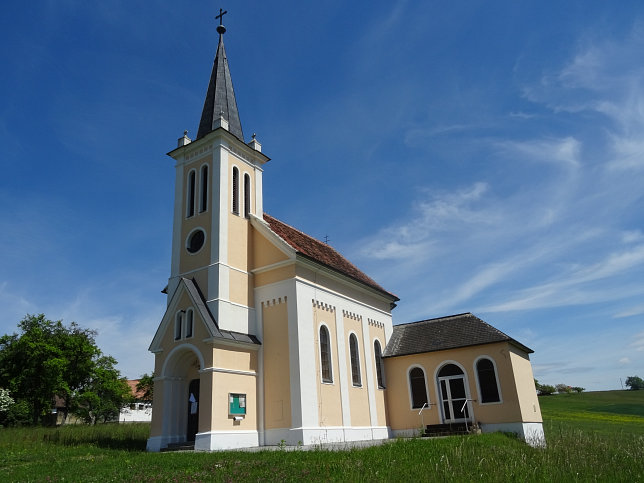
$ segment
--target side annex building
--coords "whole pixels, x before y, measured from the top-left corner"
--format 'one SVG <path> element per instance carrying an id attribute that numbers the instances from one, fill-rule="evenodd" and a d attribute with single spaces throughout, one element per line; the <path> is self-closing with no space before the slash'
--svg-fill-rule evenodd
<path id="1" fill-rule="evenodd" d="M 280 444 L 311 444 L 379 439 L 418 433 L 420 426 L 464 423 L 478 426 L 483 431 L 510 431 L 534 445 L 544 442 L 541 415 L 529 359 L 530 349 L 470 313 L 393 326 L 391 312 L 399 300 L 327 244 L 317 240 L 264 212 L 261 177 L 268 160 L 255 136 L 245 143 L 223 40 L 225 27 L 218 25 L 219 41 L 196 139 L 184 135 L 169 155 L 176 161 L 171 270 L 167 289 L 167 308 L 149 348 L 155 356 L 154 401 L 148 451 L 158 451 L 175 442 L 194 441 L 195 450 L 215 450 Z"/>

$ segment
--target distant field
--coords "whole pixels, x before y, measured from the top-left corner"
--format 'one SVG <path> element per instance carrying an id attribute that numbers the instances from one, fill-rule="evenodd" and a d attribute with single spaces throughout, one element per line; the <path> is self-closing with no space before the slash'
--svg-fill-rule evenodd
<path id="1" fill-rule="evenodd" d="M 141 424 L 85 426 L 55 428 L 18 428 L 0 429 L 0 481 L 135 481 L 178 481 L 182 482 L 259 480 L 272 481 L 500 481 L 644 481 L 644 391 L 617 391 L 555 396 L 540 398 L 548 443 L 546 448 L 532 448 L 511 436 L 499 434 L 431 439 L 400 439 L 375 447 L 335 452 L 325 450 L 303 451 L 220 452 L 214 453 L 145 453 L 145 446 L 150 426 Z"/>
<path id="2" fill-rule="evenodd" d="M 573 428 L 602 433 L 625 432 L 631 434 L 644 435 L 644 391 L 604 391 L 600 392 L 594 392 L 567 394 L 539 397 L 543 417 L 546 424 L 546 431 L 552 431 L 562 425 L 567 428 Z"/>

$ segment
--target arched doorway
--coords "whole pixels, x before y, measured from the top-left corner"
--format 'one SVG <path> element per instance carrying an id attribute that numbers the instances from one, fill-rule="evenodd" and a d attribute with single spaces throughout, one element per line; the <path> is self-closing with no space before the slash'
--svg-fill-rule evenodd
<path id="1" fill-rule="evenodd" d="M 466 422 L 471 420 L 471 409 L 468 400 L 466 376 L 462 369 L 455 364 L 446 364 L 440 370 L 437 375 L 443 420 L 444 423 Z"/>
<path id="2" fill-rule="evenodd" d="M 155 414 L 162 419 L 162 435 L 164 439 L 164 444 L 188 441 L 195 441 L 196 435 L 199 431 L 199 410 L 202 402 L 200 396 L 200 371 L 203 366 L 203 357 L 198 349 L 191 344 L 182 344 L 175 347 L 168 355 L 164 362 L 160 379 L 161 384 L 159 388 L 162 395 L 162 414 Z"/>

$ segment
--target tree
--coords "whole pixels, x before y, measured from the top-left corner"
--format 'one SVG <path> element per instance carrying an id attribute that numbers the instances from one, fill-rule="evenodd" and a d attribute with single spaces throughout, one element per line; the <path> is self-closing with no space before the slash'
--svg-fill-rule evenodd
<path id="1" fill-rule="evenodd" d="M 571 390 L 578 393 L 582 393 L 585 389 L 586 388 L 575 386 L 570 388 Z"/>
<path id="2" fill-rule="evenodd" d="M 540 396 L 551 395 L 555 392 L 556 392 L 556 388 L 554 386 L 550 385 L 540 385 L 539 391 L 538 393 Z"/>
<path id="3" fill-rule="evenodd" d="M 147 403 L 152 403 L 153 399 L 154 381 L 155 373 L 154 375 L 154 371 L 151 375 L 146 374 L 142 375 L 139 381 L 136 386 L 137 392 L 143 392 L 142 400 Z"/>
<path id="4" fill-rule="evenodd" d="M 630 390 L 637 390 L 644 389 L 644 380 L 641 378 L 637 376 L 630 376 L 626 379 L 625 383 L 627 387 L 628 386 Z"/>
<path id="5" fill-rule="evenodd" d="M 21 332 L 0 337 L 0 387 L 8 387 L 16 401 L 14 408 L 16 413 L 9 418 L 18 423 L 24 419 L 25 410 L 29 411 L 31 423 L 36 424 L 49 412 L 55 396 L 60 396 L 64 405 L 63 423 L 70 411 L 78 411 L 87 398 L 81 399 L 80 395 L 91 390 L 100 397 L 106 393 L 108 400 L 113 401 L 111 393 L 120 391 L 121 383 L 113 383 L 121 378 L 115 367 L 116 361 L 112 358 L 103 356 L 95 341 L 96 331 L 82 329 L 76 322 L 66 326 L 60 321 L 51 321 L 41 315 L 28 315 L 17 325 Z M 101 380 L 105 383 L 106 388 L 101 388 Z M 98 413 L 102 414 L 106 411 L 101 409 Z"/>
<path id="6" fill-rule="evenodd" d="M 121 377 L 119 371 L 115 368 L 116 360 L 110 356 L 102 356 L 96 362 L 90 381 L 79 395 L 77 412 L 87 423 L 96 424 L 100 420 L 106 422 L 118 419 L 121 408 L 132 400 L 131 391 L 126 379 Z"/>
<path id="7" fill-rule="evenodd" d="M 572 392 L 572 388 L 566 384 L 560 383 L 555 386 L 558 393 L 561 394 L 566 393 L 570 393 Z"/>

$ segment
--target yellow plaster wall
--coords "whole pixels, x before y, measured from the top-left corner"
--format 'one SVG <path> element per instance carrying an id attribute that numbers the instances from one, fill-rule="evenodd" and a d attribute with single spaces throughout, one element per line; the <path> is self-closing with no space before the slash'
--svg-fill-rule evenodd
<path id="1" fill-rule="evenodd" d="M 335 310 L 326 309 L 313 306 L 313 319 L 316 351 L 315 356 L 317 388 L 318 388 L 318 412 L 320 426 L 343 426 L 342 413 L 342 403 L 341 399 L 340 386 L 337 343 L 337 330 L 335 320 Z M 322 383 L 320 360 L 320 327 L 323 322 L 329 330 L 329 341 L 331 348 L 332 376 L 333 383 Z"/>
<path id="2" fill-rule="evenodd" d="M 229 299 L 231 302 L 250 307 L 254 306 L 253 298 L 249 296 L 250 288 L 250 279 L 249 274 L 230 269 L 229 274 Z"/>
<path id="3" fill-rule="evenodd" d="M 181 274 L 206 266 L 210 263 L 211 255 L 210 245 L 212 233 L 212 216 L 210 203 L 205 212 L 199 212 L 199 179 L 201 166 L 207 163 L 209 172 L 209 201 L 212 197 L 212 159 L 210 155 L 191 162 L 184 166 L 184 181 L 182 207 L 181 244 L 180 257 L 180 265 L 179 270 Z M 197 206 L 194 217 L 186 218 L 187 186 L 189 173 L 192 169 L 196 169 L 196 192 Z M 202 228 L 206 234 L 206 239 L 204 245 L 201 250 L 194 254 L 190 254 L 185 248 L 188 235 L 191 231 L 198 227 Z M 207 287 L 201 286 L 202 290 L 207 290 Z"/>
<path id="4" fill-rule="evenodd" d="M 351 421 L 351 426 L 355 427 L 362 426 L 371 426 L 370 412 L 365 365 L 365 360 L 362 333 L 362 320 L 356 320 L 343 315 L 344 333 L 344 338 L 346 350 L 346 358 L 345 363 L 347 368 L 349 397 Z M 355 333 L 357 338 L 360 358 L 361 387 L 352 386 L 352 378 L 350 352 L 349 336 L 351 332 Z"/>
<path id="5" fill-rule="evenodd" d="M 211 424 L 212 430 L 219 431 L 250 430 L 257 430 L 257 405 L 256 388 L 257 382 L 255 376 L 248 375 L 217 372 L 211 372 L 212 386 L 215 390 L 213 394 Z M 234 421 L 232 415 L 229 415 L 229 408 L 228 397 L 230 393 L 246 394 L 246 413 L 245 418 L 241 421 Z"/>
<path id="6" fill-rule="evenodd" d="M 514 379 L 520 403 L 520 408 L 523 420 L 527 422 L 542 422 L 542 417 L 539 403 L 534 384 L 534 377 L 530 361 L 528 355 L 512 346 L 509 352 L 514 374 Z"/>
<path id="7" fill-rule="evenodd" d="M 213 349 L 213 367 L 225 369 L 244 371 L 257 371 L 257 351 L 252 349 L 240 348 L 224 345 L 216 345 Z"/>
<path id="8" fill-rule="evenodd" d="M 378 388 L 377 379 L 377 375 L 375 359 L 374 343 L 377 338 L 380 342 L 381 348 L 381 354 L 386 346 L 384 326 L 369 325 L 369 339 L 371 342 L 371 350 L 372 356 L 370 362 L 372 366 L 372 373 L 374 377 L 376 410 L 377 418 L 377 424 L 384 427 L 387 423 L 385 389 Z M 383 382 L 386 388 L 387 383 L 386 378 Z M 387 377 L 386 376 L 383 366 L 383 377 Z"/>
<path id="9" fill-rule="evenodd" d="M 257 230 L 253 229 L 253 262 L 254 268 L 260 268 L 274 264 L 288 259 L 288 256 L 283 252 L 277 248 L 260 233 Z"/>
<path id="10" fill-rule="evenodd" d="M 255 287 L 259 287 L 284 280 L 293 278 L 295 275 L 295 264 L 282 267 L 255 274 L 254 277 L 254 283 Z"/>
<path id="11" fill-rule="evenodd" d="M 510 345 L 506 342 L 465 348 L 390 358 L 385 359 L 387 413 L 390 426 L 393 430 L 418 428 L 422 425 L 418 409 L 411 409 L 411 405 L 408 381 L 408 370 L 413 365 L 421 365 L 425 371 L 429 400 L 432 404 L 431 409 L 423 411 L 423 424 L 438 424 L 442 422 L 439 409 L 435 404 L 440 402 L 435 377 L 436 369 L 446 361 L 456 361 L 465 369 L 470 397 L 477 400 L 473 405 L 474 418 L 481 423 L 499 423 L 524 421 L 520 408 L 521 403 L 515 389 L 515 377 L 510 356 Z M 502 399 L 502 403 L 480 404 L 475 372 L 474 362 L 478 356 L 487 356 L 493 359 L 496 365 Z"/>
<path id="12" fill-rule="evenodd" d="M 286 428 L 291 426 L 290 383 L 290 370 L 288 332 L 288 322 L 287 301 L 269 306 L 266 304 L 262 304 L 263 328 L 264 394 L 264 403 L 265 407 L 264 424 L 266 429 Z"/>

